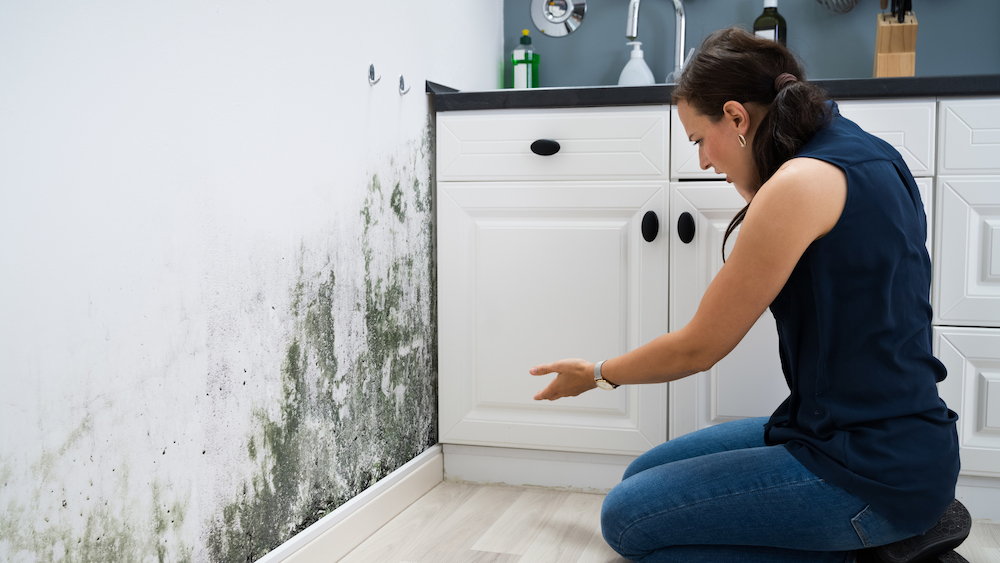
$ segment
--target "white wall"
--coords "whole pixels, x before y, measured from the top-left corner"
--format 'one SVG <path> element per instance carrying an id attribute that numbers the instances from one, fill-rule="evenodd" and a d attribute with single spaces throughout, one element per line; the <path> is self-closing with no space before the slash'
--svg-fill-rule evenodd
<path id="1" fill-rule="evenodd" d="M 394 370 L 410 365 L 421 385 L 436 382 L 433 325 L 429 198 L 431 158 L 425 78 L 461 89 L 495 88 L 502 54 L 502 3 L 493 0 L 353 2 L 286 1 L 138 2 L 116 0 L 68 2 L 34 1 L 0 4 L 0 561 L 104 558 L 178 561 L 240 558 L 229 532 L 246 532 L 261 510 L 253 501 L 286 479 L 304 491 L 295 498 L 274 498 L 292 520 L 265 522 L 286 539 L 302 517 L 313 470 L 300 460 L 288 476 L 275 448 L 275 433 L 301 414 L 295 455 L 310 456 L 310 444 L 365 414 L 353 411 L 372 397 L 397 408 L 415 408 L 433 432 L 433 401 L 414 406 Z M 350 451 L 369 476 L 388 473 L 377 453 L 388 438 L 367 433 L 373 455 Z M 289 357 L 297 342 L 306 388 L 289 391 Z M 317 462 L 344 464 L 345 444 L 329 441 Z M 371 341 L 375 322 L 391 323 L 405 340 Z M 320 311 L 333 319 L 324 343 L 306 316 Z M 365 79 L 371 62 L 383 78 L 372 88 Z M 295 415 L 291 398 L 308 396 L 308 408 Z M 338 413 L 319 412 L 326 389 Z M 389 304 L 386 286 L 402 287 L 402 297 Z M 333 467 L 338 488 L 355 478 Z M 396 92 L 400 73 L 412 89 L 403 97 Z M 324 372 L 321 355 L 335 355 L 337 366 Z M 369 385 L 372 361 L 386 374 Z M 403 194 L 391 199 L 397 182 Z"/>

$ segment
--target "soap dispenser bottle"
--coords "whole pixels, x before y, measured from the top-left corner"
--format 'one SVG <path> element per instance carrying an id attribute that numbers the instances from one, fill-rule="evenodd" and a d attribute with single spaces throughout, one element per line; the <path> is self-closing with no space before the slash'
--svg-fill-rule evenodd
<path id="1" fill-rule="evenodd" d="M 654 84 L 655 80 L 653 74 L 644 60 L 643 52 L 641 49 L 641 42 L 637 41 L 631 41 L 626 45 L 632 45 L 633 49 L 631 53 L 630 59 L 622 71 L 619 78 L 618 85 L 623 86 L 650 85 Z"/>
<path id="2" fill-rule="evenodd" d="M 782 45 L 786 45 L 786 23 L 784 18 L 778 13 L 777 6 L 777 0 L 764 0 L 764 11 L 755 21 L 753 27 L 755 35 L 763 37 L 780 42 Z"/>
<path id="3" fill-rule="evenodd" d="M 534 51 L 528 29 L 524 29 L 520 39 L 520 43 L 511 53 L 511 58 L 513 70 L 513 89 L 538 88 L 538 74 L 539 54 Z"/>

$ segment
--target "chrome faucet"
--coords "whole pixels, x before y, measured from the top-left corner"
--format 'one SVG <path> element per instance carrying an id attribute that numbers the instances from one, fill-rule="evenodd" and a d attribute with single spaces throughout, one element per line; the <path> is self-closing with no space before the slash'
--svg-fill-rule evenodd
<path id="1" fill-rule="evenodd" d="M 675 11 L 675 57 L 676 61 L 672 75 L 674 79 L 678 78 L 683 68 L 685 60 L 685 17 L 682 0 L 673 0 Z M 630 0 L 628 10 L 626 37 L 632 42 L 637 38 L 639 9 L 640 0 Z"/>

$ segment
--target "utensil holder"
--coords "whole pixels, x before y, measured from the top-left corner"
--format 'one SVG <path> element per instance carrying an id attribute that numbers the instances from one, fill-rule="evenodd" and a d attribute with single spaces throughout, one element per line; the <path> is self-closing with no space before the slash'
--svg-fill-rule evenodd
<path id="1" fill-rule="evenodd" d="M 877 15 L 877 21 L 873 77 L 902 77 L 915 75 L 915 50 L 918 24 L 914 12 L 907 12 L 903 22 L 899 22 L 896 15 L 881 13 Z"/>

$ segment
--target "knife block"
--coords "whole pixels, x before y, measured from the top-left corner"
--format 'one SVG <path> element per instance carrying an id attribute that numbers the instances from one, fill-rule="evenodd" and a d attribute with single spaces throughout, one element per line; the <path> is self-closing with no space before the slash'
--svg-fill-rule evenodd
<path id="1" fill-rule="evenodd" d="M 877 20 L 874 68 L 873 77 L 902 77 L 915 75 L 915 52 L 918 23 L 913 12 L 907 12 L 901 24 L 895 15 L 881 13 L 877 14 Z"/>

